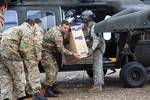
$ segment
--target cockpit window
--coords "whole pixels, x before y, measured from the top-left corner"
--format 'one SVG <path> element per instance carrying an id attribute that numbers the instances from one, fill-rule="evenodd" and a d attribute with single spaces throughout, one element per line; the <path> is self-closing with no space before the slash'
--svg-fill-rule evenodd
<path id="1" fill-rule="evenodd" d="M 33 19 L 38 18 L 40 18 L 42 20 L 42 24 L 44 31 L 46 31 L 50 28 L 56 25 L 55 15 L 54 12 L 50 11 L 46 11 L 34 10 L 31 10 L 27 11 L 27 18 L 35 20 Z"/>
<path id="2" fill-rule="evenodd" d="M 11 27 L 18 26 L 18 16 L 16 11 L 14 10 L 7 10 L 4 15 L 4 30 L 5 30 Z"/>

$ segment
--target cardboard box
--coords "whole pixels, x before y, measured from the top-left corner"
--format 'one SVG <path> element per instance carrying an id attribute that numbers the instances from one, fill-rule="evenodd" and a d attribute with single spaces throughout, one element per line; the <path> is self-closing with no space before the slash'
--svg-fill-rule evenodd
<path id="1" fill-rule="evenodd" d="M 73 52 L 77 53 L 81 55 L 81 59 L 82 58 L 89 56 L 87 55 L 88 53 L 88 49 L 85 39 L 82 29 L 82 27 L 80 26 L 72 26 L 71 28 L 71 32 L 70 36 L 68 49 Z"/>
<path id="2" fill-rule="evenodd" d="M 69 43 L 66 47 L 67 49 L 75 53 L 77 53 L 82 57 L 80 58 L 84 58 L 88 56 L 87 53 L 88 55 L 88 49 L 85 39 L 82 29 L 82 27 L 80 26 L 72 26 L 71 29 L 71 33 L 69 35 Z M 64 58 L 64 63 L 69 63 L 67 62 L 72 63 L 73 63 L 78 61 L 80 61 L 74 58 L 75 57 L 68 56 L 64 56 L 63 60 Z"/>

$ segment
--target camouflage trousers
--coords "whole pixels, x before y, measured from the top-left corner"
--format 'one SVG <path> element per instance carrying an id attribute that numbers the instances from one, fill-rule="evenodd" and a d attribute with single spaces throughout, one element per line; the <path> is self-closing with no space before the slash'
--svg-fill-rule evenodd
<path id="1" fill-rule="evenodd" d="M 98 49 L 98 51 L 97 49 L 94 53 L 94 58 L 93 67 L 93 71 L 94 85 L 97 86 L 104 85 L 104 75 L 103 68 L 103 64 L 102 59 L 103 61 L 103 55 L 102 51 Z"/>
<path id="2" fill-rule="evenodd" d="M 0 64 L 0 100 L 6 99 L 6 98 L 10 100 L 14 100 L 13 97 L 13 93 L 14 95 L 13 90 L 13 85 L 12 78 L 7 68 L 1 63 Z"/>
<path id="3" fill-rule="evenodd" d="M 56 81 L 57 76 L 58 72 L 58 65 L 56 59 L 52 54 L 48 53 L 46 53 L 41 62 L 44 67 L 46 73 L 46 77 L 45 84 L 47 86 L 53 86 L 53 85 Z"/>
<path id="4" fill-rule="evenodd" d="M 13 89 L 14 93 L 14 97 L 19 97 L 17 98 L 21 97 L 26 96 L 25 91 L 25 83 L 26 85 L 25 76 L 23 62 L 21 61 L 10 61 L 2 59 L 4 60 L 2 61 L 4 65 L 5 69 L 6 75 L 2 75 L 4 76 L 0 78 L 3 79 L 5 76 L 8 80 L 7 81 L 3 80 L 1 85 L 2 85 L 2 84 L 6 86 L 2 88 L 3 90 L 1 91 L 7 92 L 9 91 L 5 91 L 5 88 L 9 88 L 11 90 L 8 92 L 12 92 Z M 12 93 L 9 93 L 9 95 L 12 95 Z M 6 70 L 7 68 L 7 72 Z M 8 73 L 9 71 L 9 75 Z"/>
<path id="5" fill-rule="evenodd" d="M 26 93 L 31 94 L 29 95 L 33 95 L 35 93 L 40 92 L 41 87 L 40 78 L 40 74 L 39 70 L 38 65 L 39 62 L 34 60 L 25 59 L 24 61 L 25 69 L 25 73 L 27 82 L 26 87 Z"/>

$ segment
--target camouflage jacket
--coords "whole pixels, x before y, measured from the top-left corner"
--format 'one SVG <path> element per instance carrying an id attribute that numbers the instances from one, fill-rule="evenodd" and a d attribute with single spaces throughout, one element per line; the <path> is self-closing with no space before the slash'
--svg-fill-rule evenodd
<path id="1" fill-rule="evenodd" d="M 19 46 L 22 36 L 22 31 L 20 27 L 13 27 L 8 29 L 2 33 L 1 48 L 2 49 L 1 54 L 1 56 L 5 57 L 7 59 L 11 60 L 15 60 L 20 61 L 21 59 L 20 55 L 18 51 L 19 50 Z"/>
<path id="2" fill-rule="evenodd" d="M 100 50 L 101 48 L 101 50 L 104 54 L 105 50 L 105 46 L 104 48 L 105 42 L 102 36 L 103 35 L 97 36 L 96 33 L 94 31 L 95 22 L 91 22 L 89 26 L 84 26 L 83 31 L 84 31 L 84 35 L 86 40 L 86 42 L 89 48 L 92 48 L 90 49 L 95 50 L 99 48 Z"/>
<path id="3" fill-rule="evenodd" d="M 42 28 L 42 27 L 37 24 L 35 24 L 34 27 L 34 37 L 35 43 L 34 41 L 35 52 L 37 57 L 41 57 L 42 49 L 43 36 L 44 32 Z"/>
<path id="4" fill-rule="evenodd" d="M 3 29 L 4 17 L 4 12 L 0 10 L 0 45 L 1 43 L 2 35 Z M 2 49 L 1 48 L 0 46 L 0 53 Z M 0 9 L 2 9 L 1 7 Z M 1 56 L 1 55 L 0 54 L 0 56 Z"/>
<path id="5" fill-rule="evenodd" d="M 21 41 L 19 51 L 20 49 L 21 55 L 23 58 L 24 59 L 34 59 L 34 61 L 37 57 L 41 56 L 41 45 L 42 37 L 40 36 L 41 32 L 41 29 L 37 29 L 39 28 L 36 26 L 32 26 L 25 22 L 21 25 L 21 28 L 23 32 L 22 40 Z"/>
<path id="6" fill-rule="evenodd" d="M 24 23 L 20 25 L 21 29 L 23 33 L 22 38 L 19 49 L 21 55 L 23 59 L 27 59 L 32 58 L 30 59 L 34 58 L 35 60 L 35 57 L 34 45 L 33 40 L 34 42 L 33 36 L 33 26 L 30 25 L 26 22 L 24 22 Z"/>
<path id="7" fill-rule="evenodd" d="M 2 34 L 3 28 L 3 26 L 2 28 L 4 21 L 4 17 L 3 19 L 4 15 L 4 14 L 1 10 L 0 12 L 0 31 Z"/>
<path id="8" fill-rule="evenodd" d="M 63 42 L 64 38 L 63 40 L 64 33 L 60 31 L 60 27 L 54 27 L 50 29 L 49 29 L 47 33 L 44 35 L 43 42 L 43 52 L 45 52 L 54 53 L 58 51 L 59 52 L 62 54 L 67 55 L 72 55 L 73 53 L 65 48 L 64 47 Z"/>

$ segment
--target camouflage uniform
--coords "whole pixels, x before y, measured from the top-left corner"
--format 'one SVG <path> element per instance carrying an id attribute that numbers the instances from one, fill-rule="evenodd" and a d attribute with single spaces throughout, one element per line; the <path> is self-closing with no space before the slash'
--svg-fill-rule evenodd
<path id="1" fill-rule="evenodd" d="M 2 100 L 8 98 L 10 100 L 14 100 L 13 97 L 13 85 L 12 78 L 10 74 L 8 69 L 2 64 L 0 64 L 0 100 Z"/>
<path id="2" fill-rule="evenodd" d="M 105 42 L 101 35 L 99 36 L 97 36 L 94 32 L 94 27 L 95 23 L 92 21 L 91 20 L 89 27 L 86 27 L 85 25 L 85 30 L 84 30 L 85 32 L 84 33 L 85 37 L 88 47 L 94 51 L 94 56 L 93 54 L 94 58 L 93 67 L 93 71 L 94 85 L 96 86 L 103 85 L 104 83 L 104 79 L 103 66 L 103 62 L 102 62 L 104 51 L 105 53 L 105 49 L 106 47 Z"/>
<path id="3" fill-rule="evenodd" d="M 2 100 L 8 98 L 9 100 L 13 100 L 13 85 L 12 78 L 10 74 L 8 68 L 7 70 L 6 66 L 3 66 L 5 65 L 1 63 L 3 62 L 0 62 L 0 100 Z M 3 28 L 3 24 L 4 18 L 3 20 L 4 15 L 4 12 L 2 11 L 0 11 L 0 40 L 1 42 Z M 0 48 L 0 53 L 1 51 L 1 46 Z M 2 60 L 0 57 L 0 61 L 2 61 Z M 1 7 L 0 9 L 2 9 Z M 0 56 L 1 57 L 1 54 Z"/>
<path id="4" fill-rule="evenodd" d="M 56 80 L 57 75 L 58 71 L 58 64 L 59 64 L 57 60 L 58 57 L 60 59 L 62 55 L 62 54 L 69 55 L 73 55 L 73 53 L 64 48 L 63 43 L 63 39 L 64 33 L 60 31 L 60 27 L 54 27 L 50 29 L 49 29 L 47 33 L 44 36 L 43 40 L 43 44 L 42 59 L 43 57 L 42 62 L 41 60 L 43 66 L 44 66 L 46 73 L 46 80 L 45 85 L 48 86 L 53 86 L 53 85 Z"/>
<path id="5" fill-rule="evenodd" d="M 3 29 L 3 25 L 4 17 L 4 13 L 5 12 L 1 11 L 2 7 L 1 9 L 2 6 L 0 6 L 0 33 L 2 33 Z"/>
<path id="6" fill-rule="evenodd" d="M 1 66 L 3 70 L 2 74 L 4 75 L 1 79 L 2 84 L 1 85 L 5 87 L 2 87 L 2 96 L 5 96 L 2 98 L 6 98 L 7 97 L 11 99 L 12 95 L 11 93 L 13 89 L 14 91 L 14 92 L 17 97 L 21 97 L 25 96 L 25 78 L 23 62 L 22 61 L 19 52 L 18 53 L 19 47 L 18 49 L 22 35 L 22 31 L 21 31 L 20 27 L 13 27 L 3 32 L 2 36 L 1 45 L 1 57 L 2 63 L 5 65 Z M 5 77 L 6 79 L 3 78 Z M 5 80 L 8 79 L 10 80 Z"/>
<path id="7" fill-rule="evenodd" d="M 26 87 L 26 91 L 27 93 L 32 95 L 33 94 L 40 92 L 41 87 L 40 80 L 40 73 L 39 71 L 37 57 L 41 56 L 41 51 L 42 47 L 41 49 L 42 35 L 44 35 L 40 33 L 43 33 L 42 29 L 36 25 L 35 27 L 32 26 L 25 22 L 21 25 L 23 31 L 23 35 L 22 40 L 20 46 L 20 50 L 23 61 L 26 69 L 25 70 L 27 83 Z"/>

